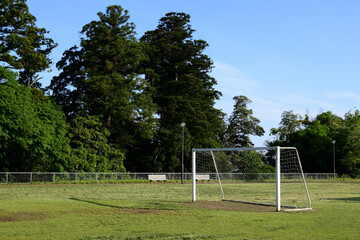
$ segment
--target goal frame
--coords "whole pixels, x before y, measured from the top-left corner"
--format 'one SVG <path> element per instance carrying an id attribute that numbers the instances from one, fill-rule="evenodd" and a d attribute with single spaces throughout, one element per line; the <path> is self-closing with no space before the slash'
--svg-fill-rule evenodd
<path id="1" fill-rule="evenodd" d="M 253 151 L 262 150 L 275 150 L 276 152 L 275 169 L 276 167 L 276 202 L 275 206 L 277 211 L 281 211 L 281 176 L 280 155 L 281 149 L 295 149 L 296 151 L 297 158 L 299 162 L 299 167 L 301 171 L 302 178 L 304 179 L 304 186 L 306 191 L 308 203 L 308 208 L 301 208 L 295 210 L 311 210 L 311 203 L 309 194 L 302 167 L 299 155 L 297 149 L 294 147 L 285 147 L 276 146 L 272 147 L 256 147 L 234 148 L 193 148 L 192 151 L 192 202 L 196 202 L 196 152 L 211 152 L 213 157 L 213 152 L 224 151 L 240 151 L 255 150 Z M 251 204 L 263 205 L 274 206 L 271 204 L 261 204 L 257 203 L 245 202 Z M 221 182 L 219 177 L 219 183 L 221 187 Z M 222 196 L 222 200 L 224 200 L 223 195 Z M 216 163 L 215 166 L 216 169 Z M 218 178 L 218 172 L 217 175 Z M 221 190 L 222 192 L 222 187 Z"/>

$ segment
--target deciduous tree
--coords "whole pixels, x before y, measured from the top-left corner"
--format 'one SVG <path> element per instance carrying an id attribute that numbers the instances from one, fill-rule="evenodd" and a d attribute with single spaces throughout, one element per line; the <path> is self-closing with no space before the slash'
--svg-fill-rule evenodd
<path id="1" fill-rule="evenodd" d="M 109 131 L 103 127 L 97 116 L 89 116 L 85 117 L 79 116 L 72 120 L 69 134 L 71 149 L 71 171 L 98 172 L 124 172 L 125 170 L 123 165 L 124 153 L 110 144 L 108 142 Z"/>
<path id="2" fill-rule="evenodd" d="M 345 116 L 345 123 L 346 129 L 342 135 L 343 139 L 346 139 L 344 143 L 339 144 L 344 144 L 343 151 L 339 152 L 337 157 L 340 157 L 340 161 L 337 162 L 340 163 L 340 169 L 343 173 L 356 178 L 360 177 L 360 111 L 356 110 L 354 113 L 348 112 Z"/>
<path id="3" fill-rule="evenodd" d="M 348 112 L 343 119 L 329 111 L 320 114 L 310 121 L 308 117 L 305 117 L 306 121 L 302 128 L 299 128 L 299 122 L 300 116 L 296 117 L 291 110 L 291 114 L 282 114 L 285 119 L 281 121 L 280 125 L 286 125 L 280 127 L 278 132 L 283 134 L 281 138 L 268 143 L 268 145 L 293 146 L 297 147 L 302 161 L 302 165 L 305 172 L 333 172 L 334 168 L 333 161 L 333 141 L 335 140 L 336 144 L 335 153 L 335 169 L 338 174 L 345 174 L 354 177 L 360 176 L 360 154 L 359 136 L 360 114 L 357 109 L 354 113 Z M 292 119 L 291 122 L 287 120 Z M 287 126 L 294 126 L 292 127 L 286 127 Z M 284 129 L 286 131 L 280 131 Z"/>
<path id="4" fill-rule="evenodd" d="M 67 126 L 64 116 L 59 107 L 58 107 L 38 89 L 31 89 L 18 83 L 15 75 L 4 68 L 0 66 L 0 171 L 64 171 L 69 169 L 70 162 L 68 156 L 70 149 L 67 134 Z"/>

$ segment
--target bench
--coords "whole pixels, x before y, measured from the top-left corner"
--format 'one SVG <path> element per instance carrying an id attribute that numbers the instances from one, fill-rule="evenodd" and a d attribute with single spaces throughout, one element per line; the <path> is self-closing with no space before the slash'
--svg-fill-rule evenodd
<path id="1" fill-rule="evenodd" d="M 196 180 L 210 180 L 210 175 L 196 175 Z"/>
<path id="2" fill-rule="evenodd" d="M 153 181 L 166 181 L 167 179 L 166 180 L 166 175 L 148 175 L 148 180 Z"/>

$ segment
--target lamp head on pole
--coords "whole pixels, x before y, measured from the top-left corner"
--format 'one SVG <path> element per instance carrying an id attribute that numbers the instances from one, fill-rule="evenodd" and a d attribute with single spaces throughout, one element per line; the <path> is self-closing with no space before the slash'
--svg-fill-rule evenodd
<path id="1" fill-rule="evenodd" d="M 183 121 L 180 125 L 181 127 L 185 127 L 185 123 Z"/>
<path id="2" fill-rule="evenodd" d="M 335 144 L 337 142 L 334 140 L 333 139 L 332 144 Z"/>

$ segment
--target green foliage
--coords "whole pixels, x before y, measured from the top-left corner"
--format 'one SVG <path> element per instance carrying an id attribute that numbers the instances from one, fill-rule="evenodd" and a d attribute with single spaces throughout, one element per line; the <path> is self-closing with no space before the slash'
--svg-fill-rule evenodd
<path id="1" fill-rule="evenodd" d="M 20 70 L 20 76 L 19 81 L 30 86 L 35 86 L 39 87 L 40 83 L 37 82 L 39 76 L 35 74 L 48 68 L 51 63 L 51 59 L 48 57 L 53 48 L 57 46 L 52 39 L 45 37 L 48 32 L 45 28 L 39 28 L 35 25 L 36 19 L 29 11 L 26 0 L 1 0 L 0 5 L 0 61 L 15 69 Z"/>
<path id="2" fill-rule="evenodd" d="M 246 173 L 274 173 L 275 171 L 275 167 L 265 163 L 263 155 L 255 151 L 244 151 L 242 152 L 232 153 L 231 160 L 231 165 L 234 167 L 235 171 L 233 172 Z"/>
<path id="3" fill-rule="evenodd" d="M 63 114 L 57 106 L 48 98 L 43 96 L 41 91 L 36 89 L 31 89 L 21 85 L 15 80 L 15 75 L 4 68 L 0 67 L 0 150 L 0 171 L 63 171 L 67 169 L 69 164 L 68 154 L 69 150 L 69 140 L 66 136 L 67 132 L 67 127 Z"/>
<path id="4" fill-rule="evenodd" d="M 160 126 L 154 142 L 155 170 L 166 171 L 179 171 L 180 167 L 181 131 L 180 123 L 185 122 L 185 138 L 186 168 L 190 168 L 190 147 L 213 147 L 220 146 L 220 142 L 217 138 L 217 133 L 222 126 L 223 113 L 214 108 L 215 101 L 221 94 L 213 88 L 216 82 L 209 74 L 213 66 L 210 58 L 202 53 L 208 45 L 204 40 L 194 40 L 192 36 L 193 30 L 189 23 L 191 17 L 187 14 L 170 12 L 160 19 L 159 24 L 155 30 L 147 31 L 141 39 L 144 44 L 149 60 L 144 64 L 146 79 L 155 89 L 153 99 L 157 106 Z"/>
<path id="5" fill-rule="evenodd" d="M 228 123 L 224 138 L 224 145 L 230 147 L 246 147 L 253 146 L 249 136 L 252 135 L 258 136 L 262 136 L 265 132 L 263 128 L 259 124 L 260 120 L 252 116 L 253 112 L 252 109 L 248 109 L 247 106 L 252 101 L 245 96 L 236 96 L 233 98 L 235 102 L 234 109 L 231 115 L 228 120 Z"/>
<path id="6" fill-rule="evenodd" d="M 80 48 L 74 47 L 65 52 L 62 59 L 57 63 L 57 67 L 62 71 L 59 76 L 53 78 L 50 87 L 58 102 L 63 108 L 70 121 L 80 115 L 99 116 L 100 121 L 109 131 L 110 135 L 107 136 L 109 143 L 127 153 L 125 165 L 129 166 L 129 170 L 135 170 L 135 166 L 141 164 L 141 158 L 133 156 L 139 153 L 139 146 L 145 146 L 151 141 L 156 130 L 157 121 L 154 114 L 156 107 L 152 101 L 151 94 L 152 90 L 150 85 L 140 76 L 139 65 L 145 58 L 142 47 L 135 38 L 135 27 L 133 23 L 128 22 L 129 18 L 128 12 L 119 6 L 109 6 L 105 13 L 98 13 L 99 20 L 90 22 L 84 26 L 81 32 L 83 35 Z"/>
<path id="7" fill-rule="evenodd" d="M 110 133 L 106 128 L 103 128 L 97 117 L 90 117 L 92 116 L 85 117 L 77 116 L 72 122 L 69 134 L 71 141 L 71 153 L 72 167 L 71 171 L 82 172 L 80 171 L 89 172 L 124 172 L 125 170 L 123 165 L 124 155 L 121 151 L 115 148 L 108 143 L 107 138 Z"/>
<path id="8" fill-rule="evenodd" d="M 344 156 L 341 160 L 341 164 L 343 168 L 344 173 L 348 174 L 352 177 L 360 178 L 360 113 L 357 109 L 354 114 L 347 113 L 345 117 L 345 123 L 347 127 L 346 136 L 347 136 L 344 148 Z"/>
<path id="9" fill-rule="evenodd" d="M 5 68 L 0 66 L 0 83 L 4 83 L 8 81 L 17 81 L 15 80 L 19 77 L 18 76 L 16 73 L 9 70 Z"/>
<path id="10" fill-rule="evenodd" d="M 290 134 L 300 129 L 301 127 L 302 122 L 302 118 L 299 114 L 294 114 L 292 110 L 288 111 L 284 111 L 281 116 L 281 118 L 280 127 L 276 129 L 277 128 L 273 128 L 269 131 L 272 132 L 269 134 L 277 136 L 277 138 L 281 141 L 286 141 Z"/>
<path id="11" fill-rule="evenodd" d="M 343 119 L 330 112 L 321 113 L 311 121 L 306 115 L 302 128 L 300 128 L 301 116 L 292 114 L 292 111 L 286 112 L 289 114 L 283 114 L 283 119 L 280 124 L 280 128 L 272 133 L 280 133 L 280 138 L 272 142 L 267 143 L 272 146 L 278 145 L 283 146 L 295 146 L 299 151 L 303 166 L 304 172 L 333 172 L 334 168 L 333 163 L 333 140 L 336 144 L 335 153 L 336 162 L 335 163 L 336 171 L 339 175 L 346 174 L 352 177 L 358 177 L 360 173 L 360 146 L 359 141 L 360 132 L 359 128 L 360 122 L 360 115 L 358 109 L 353 113 L 347 113 Z"/>
<path id="12" fill-rule="evenodd" d="M 51 63 L 49 54 L 56 45 L 52 39 L 46 37 L 47 29 L 36 27 L 36 18 L 30 13 L 25 0 L 1 0 L 0 5 L 0 62 L 3 67 L 17 69 L 19 76 L 0 66 L 0 169 L 15 171 L 124 171 L 124 165 L 131 171 L 179 171 L 181 151 L 181 123 L 185 122 L 185 170 L 190 171 L 190 151 L 192 147 L 252 146 L 249 135 L 261 136 L 264 132 L 259 120 L 252 116 L 253 112 L 246 105 L 252 102 L 244 96 L 235 97 L 234 110 L 227 125 L 223 120 L 224 114 L 213 106 L 221 93 L 214 88 L 216 81 L 210 74 L 214 64 L 204 52 L 208 45 L 206 41 L 193 39 L 194 30 L 190 24 L 190 14 L 170 12 L 161 18 L 156 29 L 145 33 L 140 42 L 135 37 L 135 25 L 131 22 L 128 12 L 120 6 L 109 6 L 104 13 L 98 12 L 98 19 L 83 26 L 80 46 L 75 46 L 64 52 L 62 59 L 57 64 L 60 74 L 52 79 L 49 89 L 62 109 L 70 126 L 69 132 L 62 112 L 42 91 L 22 87 L 18 83 L 39 87 L 38 73 L 48 68 Z M 360 150 L 359 137 L 360 115 L 358 110 L 341 118 L 329 112 L 320 114 L 314 119 L 303 117 L 290 111 L 283 111 L 279 128 L 271 128 L 271 134 L 277 138 L 268 145 L 295 146 L 300 152 L 305 172 L 332 172 L 332 142 L 336 140 L 336 171 L 355 178 L 360 175 Z M 273 171 L 261 165 L 257 157 L 253 167 L 265 171 Z M 225 160 L 221 166 L 225 169 L 239 165 L 232 165 Z"/>

